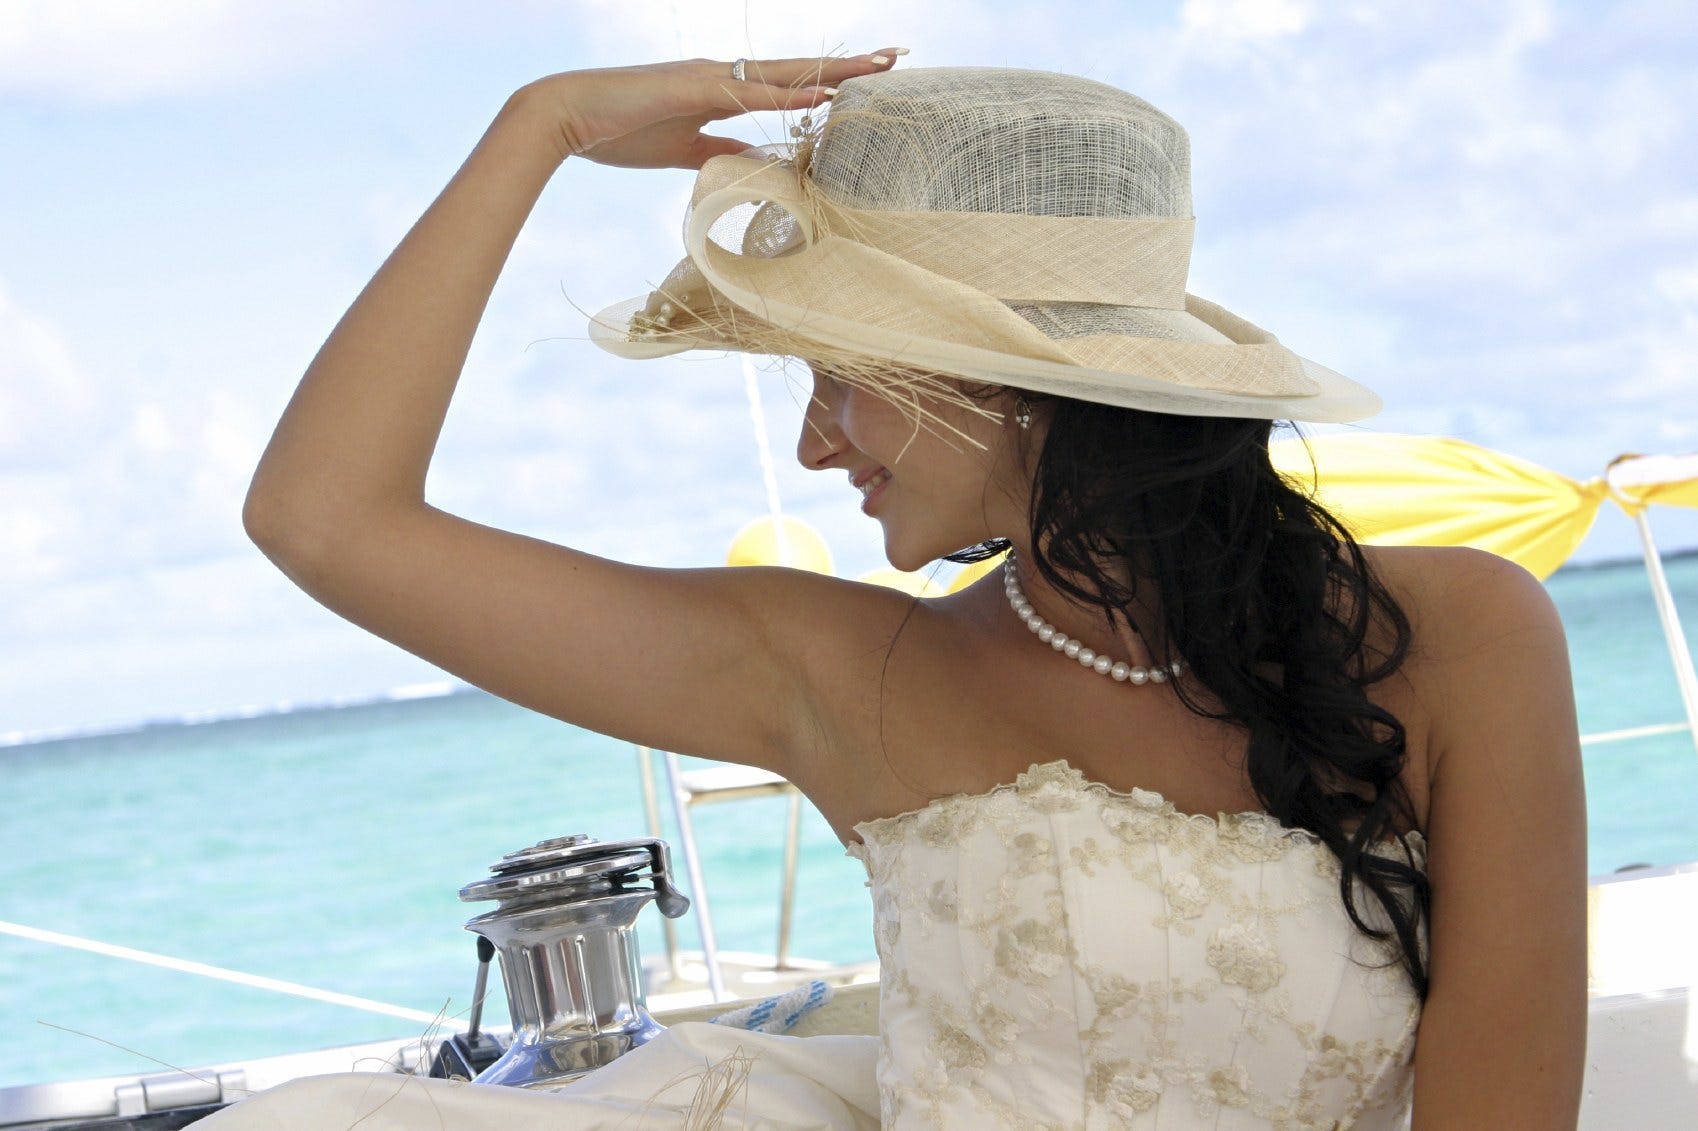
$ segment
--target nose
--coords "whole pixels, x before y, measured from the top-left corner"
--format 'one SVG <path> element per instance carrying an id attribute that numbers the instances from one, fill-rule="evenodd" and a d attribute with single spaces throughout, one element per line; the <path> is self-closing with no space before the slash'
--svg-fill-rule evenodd
<path id="1" fill-rule="evenodd" d="M 797 458 L 801 465 L 811 470 L 825 470 L 833 466 L 834 459 L 850 447 L 837 419 L 839 393 L 831 381 L 816 374 L 812 394 L 802 422 L 797 448 Z"/>

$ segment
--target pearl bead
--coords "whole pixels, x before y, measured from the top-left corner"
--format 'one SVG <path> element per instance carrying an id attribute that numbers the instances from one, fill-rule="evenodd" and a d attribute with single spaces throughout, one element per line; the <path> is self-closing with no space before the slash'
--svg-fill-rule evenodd
<path id="1" fill-rule="evenodd" d="M 1180 675 L 1184 668 L 1183 662 L 1177 659 L 1168 664 L 1148 668 L 1114 660 L 1083 645 L 1080 641 L 1070 638 L 1042 618 L 1025 597 L 1019 586 L 1015 563 L 1011 552 L 1004 568 L 1005 594 L 1012 608 L 1039 640 L 1093 671 L 1118 681 L 1141 685 L 1148 682 L 1163 683 Z"/>

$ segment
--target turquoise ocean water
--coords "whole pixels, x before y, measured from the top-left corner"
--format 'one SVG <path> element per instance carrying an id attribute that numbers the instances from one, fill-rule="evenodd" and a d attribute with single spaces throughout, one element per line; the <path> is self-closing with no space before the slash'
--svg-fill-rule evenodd
<path id="1" fill-rule="evenodd" d="M 194 724 L 162 723 L 123 733 L 0 747 L 0 919 L 425 1010 L 462 1011 L 470 995 L 475 949 L 456 892 L 502 854 L 550 836 L 583 831 L 608 840 L 644 835 L 639 778 L 632 748 L 475 693 Z M 0 1086 L 195 1065 L 362 1041 L 417 1036 L 422 1026 L 0 934 Z M 1583 733 L 1681 721 L 1680 699 L 1642 565 L 1630 564 L 1561 571 L 1547 583 L 1568 628 Z M 1698 753 L 1685 733 L 1587 747 L 1586 766 L 1593 875 L 1636 862 L 1664 864 L 1698 858 Z M 704 807 L 696 818 L 721 946 L 770 953 L 776 931 L 783 801 Z M 871 958 L 870 910 L 860 869 L 811 810 L 805 824 L 794 954 L 843 961 Z M 1698 555 L 1670 561 L 1669 576 L 1688 631 L 1698 636 Z M 647 910 L 640 938 L 645 956 L 662 953 L 658 916 Z M 679 921 L 685 946 L 696 945 L 692 917 Z"/>

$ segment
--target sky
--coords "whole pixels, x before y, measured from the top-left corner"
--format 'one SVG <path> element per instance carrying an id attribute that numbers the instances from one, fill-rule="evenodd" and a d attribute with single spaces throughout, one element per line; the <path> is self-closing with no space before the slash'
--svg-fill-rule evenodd
<path id="1" fill-rule="evenodd" d="M 739 0 L 492 0 L 478 5 L 392 0 L 0 0 L 0 738 L 366 697 L 446 679 L 431 666 L 342 622 L 296 591 L 245 539 L 239 514 L 249 475 L 293 387 L 340 314 L 462 161 L 509 93 L 548 72 L 689 57 L 724 59 L 912 48 L 902 66 L 993 65 L 1072 72 L 1130 90 L 1176 117 L 1190 131 L 1197 235 L 1188 288 L 1275 332 L 1286 345 L 1377 389 L 1387 405 L 1370 430 L 1461 436 L 1584 481 L 1618 454 L 1698 451 L 1698 9 L 1683 0 L 1350 3 L 1313 0 L 1031 3 Z M 520 237 L 476 339 L 428 484 L 431 502 L 468 518 L 655 566 L 718 564 L 738 530 L 770 507 L 742 361 L 718 354 L 629 363 L 587 343 L 583 313 L 649 290 L 677 260 L 692 172 L 616 170 L 572 160 L 557 174 Z M 845 577 L 883 566 L 879 534 L 842 476 L 805 473 L 793 459 L 803 391 L 772 367 L 756 383 L 780 505 L 820 530 Z M 1636 556 L 1632 524 L 1607 507 L 1578 561 Z M 1665 550 L 1698 548 L 1698 515 L 1665 509 L 1651 516 Z M 722 125 L 751 143 L 779 137 L 780 123 L 768 114 Z"/>

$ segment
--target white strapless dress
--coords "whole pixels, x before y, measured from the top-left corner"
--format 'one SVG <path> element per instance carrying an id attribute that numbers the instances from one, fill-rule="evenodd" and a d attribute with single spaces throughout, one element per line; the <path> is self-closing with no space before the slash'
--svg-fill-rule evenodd
<path id="1" fill-rule="evenodd" d="M 300 1129 L 515 1131 L 526 1128 L 1124 1128 L 1154 1131 L 1393 1131 L 1407 1120 L 1419 1002 L 1392 953 L 1354 928 L 1340 903 L 1338 862 L 1318 838 L 1257 813 L 1210 817 L 1182 814 L 1156 793 L 1111 791 L 1060 761 L 1034 766 L 1012 784 L 855 827 L 864 843 L 849 848 L 867 867 L 882 974 L 879 1037 L 794 1038 L 697 1024 L 676 1026 L 667 1035 L 557 1093 L 536 1093 L 369 1075 L 322 1077 L 287 1085 L 204 1121 L 208 1131 Z M 1412 833 L 1413 864 L 1424 868 L 1424 841 Z"/>

